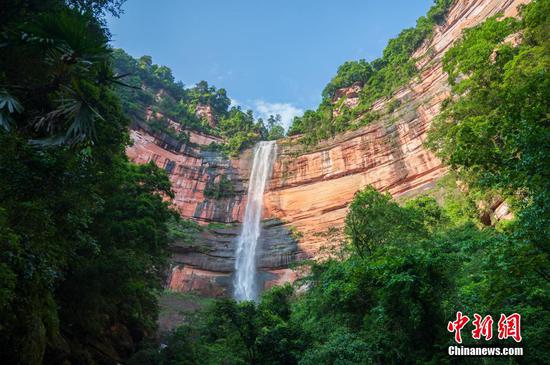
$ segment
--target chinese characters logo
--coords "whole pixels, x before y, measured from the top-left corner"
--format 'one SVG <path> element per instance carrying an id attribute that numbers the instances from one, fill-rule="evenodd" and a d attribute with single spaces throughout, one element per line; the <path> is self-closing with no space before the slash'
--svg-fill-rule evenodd
<path id="1" fill-rule="evenodd" d="M 514 313 L 508 316 L 501 314 L 498 323 L 498 339 L 506 339 L 511 338 L 519 343 L 522 339 L 521 334 L 521 315 Z M 482 336 L 487 341 L 491 340 L 493 336 L 493 320 L 490 314 L 483 317 L 475 312 L 472 324 L 475 328 L 471 331 L 473 339 L 481 339 Z M 456 320 L 448 322 L 447 330 L 452 333 L 454 332 L 455 341 L 458 343 L 462 343 L 462 338 L 461 331 L 471 319 L 467 316 L 462 314 L 459 310 L 456 315 Z"/>

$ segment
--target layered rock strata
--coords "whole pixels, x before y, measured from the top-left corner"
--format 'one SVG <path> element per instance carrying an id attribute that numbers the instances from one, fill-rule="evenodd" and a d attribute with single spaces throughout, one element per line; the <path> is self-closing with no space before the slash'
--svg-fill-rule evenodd
<path id="1" fill-rule="evenodd" d="M 237 238 L 240 231 L 240 224 L 219 228 L 206 228 L 196 236 L 193 245 L 176 242 L 172 247 L 172 267 L 169 278 L 168 285 L 171 289 L 179 291 L 197 291 L 210 296 L 222 296 L 229 295 L 232 290 L 232 276 L 235 265 L 235 253 Z M 263 288 L 289 281 L 293 281 L 295 277 L 293 271 L 288 267 L 291 263 L 302 259 L 297 256 L 297 242 L 292 238 L 288 229 L 278 220 L 267 220 L 262 223 L 262 231 L 258 244 L 258 287 Z"/>
<path id="2" fill-rule="evenodd" d="M 321 257 L 340 243 L 342 228 L 348 205 L 357 191 L 368 185 L 372 185 L 397 197 L 416 194 L 432 187 L 437 179 L 446 173 L 446 169 L 438 159 L 424 147 L 428 129 L 440 110 L 441 104 L 450 94 L 447 76 L 442 69 L 442 56 L 460 36 L 464 29 L 477 25 L 488 17 L 501 13 L 505 16 L 516 16 L 518 6 L 529 0 L 460 0 L 454 2 L 443 25 L 437 26 L 432 37 L 413 55 L 420 71 L 417 77 L 389 98 L 375 102 L 372 111 L 380 117 L 369 125 L 322 142 L 313 148 L 307 150 L 293 138 L 279 141 L 278 155 L 265 197 L 264 217 L 281 219 L 265 223 L 258 260 L 260 268 L 260 284 L 264 287 L 295 279 L 296 273 L 288 267 L 292 262 Z M 214 152 L 208 152 L 206 148 L 211 142 L 219 142 L 219 138 L 190 132 L 190 143 L 184 144 L 165 134 L 154 133 L 143 123 L 134 126 L 131 135 L 134 145 L 128 148 L 128 157 L 139 164 L 152 161 L 169 173 L 175 195 L 174 204 L 182 216 L 202 223 L 215 222 L 237 223 L 241 221 L 246 201 L 247 182 L 250 171 L 251 150 L 243 153 L 239 159 L 229 160 Z M 183 291 L 197 290 L 210 295 L 225 295 L 230 291 L 234 261 L 235 242 L 240 226 L 235 225 L 230 228 L 218 229 L 207 229 L 200 234 L 193 246 L 173 246 L 173 266 L 168 284 L 171 289 Z M 218 200 L 205 198 L 204 191 L 219 175 L 227 175 L 235 187 L 235 196 Z M 359 84 L 337 92 L 349 107 L 356 106 Z M 505 216 L 509 214 L 505 208 L 495 208 L 495 216 Z"/>
<path id="3" fill-rule="evenodd" d="M 392 98 L 376 101 L 371 111 L 382 115 L 377 121 L 365 127 L 339 135 L 332 139 L 324 141 L 307 152 L 291 140 L 282 141 L 279 146 L 279 154 L 266 198 L 265 205 L 270 215 L 281 218 L 298 229 L 302 234 L 299 247 L 302 256 L 317 257 L 324 254 L 322 249 L 337 245 L 341 236 L 333 233 L 341 231 L 349 202 L 357 191 L 370 184 L 382 191 L 387 191 L 397 197 L 407 194 L 415 194 L 432 187 L 435 181 L 446 173 L 446 168 L 424 145 L 430 125 L 439 112 L 441 103 L 451 94 L 446 75 L 442 68 L 442 56 L 461 35 L 463 30 L 481 23 L 484 19 L 500 13 L 506 16 L 516 16 L 520 5 L 528 0 L 461 0 L 454 3 L 449 12 L 445 23 L 435 29 L 432 38 L 413 54 L 420 71 L 418 77 L 407 85 L 396 91 Z M 335 94 L 353 98 L 357 93 L 357 85 L 353 85 L 347 90 L 341 90 Z"/>
<path id="4" fill-rule="evenodd" d="M 239 161 L 227 159 L 221 153 L 204 149 L 212 142 L 221 142 L 218 138 L 193 132 L 189 132 L 190 143 L 184 143 L 164 133 L 156 133 L 147 128 L 146 124 L 142 123 L 134 126 L 130 133 L 133 144 L 127 148 L 127 156 L 136 163 L 146 163 L 153 162 L 158 166 L 166 170 L 170 178 L 175 196 L 173 200 L 174 206 L 183 217 L 190 218 L 202 222 L 238 222 L 242 216 L 245 203 L 243 179 L 247 179 L 247 175 L 240 172 Z M 234 186 L 234 196 L 221 199 L 213 199 L 205 196 L 205 190 L 208 185 L 215 183 L 220 176 L 226 176 Z"/>

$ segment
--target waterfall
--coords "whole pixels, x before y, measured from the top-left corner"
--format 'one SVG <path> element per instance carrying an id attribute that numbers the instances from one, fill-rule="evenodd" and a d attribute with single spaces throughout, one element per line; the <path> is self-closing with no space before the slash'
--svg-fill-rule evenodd
<path id="1" fill-rule="evenodd" d="M 257 299 L 256 277 L 256 249 L 260 233 L 260 224 L 263 207 L 263 198 L 266 182 L 271 172 L 274 159 L 276 155 L 276 145 L 275 141 L 264 142 L 257 143 L 254 149 L 253 161 L 248 190 L 248 194 L 242 230 L 238 238 L 236 254 L 234 285 L 234 297 L 238 300 L 253 300 Z"/>

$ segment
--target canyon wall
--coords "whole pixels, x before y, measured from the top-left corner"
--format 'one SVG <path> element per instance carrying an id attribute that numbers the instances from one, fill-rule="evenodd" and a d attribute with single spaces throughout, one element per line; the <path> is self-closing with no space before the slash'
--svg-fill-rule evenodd
<path id="1" fill-rule="evenodd" d="M 525 4 L 528 0 L 459 0 L 451 7 L 445 23 L 435 29 L 433 36 L 413 55 L 420 71 L 417 78 L 396 92 L 392 98 L 377 101 L 372 110 L 382 115 L 377 121 L 365 127 L 339 135 L 332 139 L 324 141 L 308 152 L 291 140 L 280 141 L 279 154 L 265 202 L 269 216 L 281 218 L 301 232 L 298 255 L 302 257 L 317 257 L 340 242 L 341 233 L 348 205 L 357 191 L 370 184 L 382 191 L 387 191 L 396 197 L 416 194 L 433 186 L 435 181 L 446 173 L 446 169 L 438 159 L 423 146 L 428 130 L 442 103 L 450 94 L 447 75 L 442 69 L 442 56 L 460 36 L 463 30 L 478 24 L 488 17 L 501 13 L 505 16 L 516 16 L 518 5 Z M 347 96 L 346 105 L 357 105 L 357 86 L 353 85 L 349 89 L 337 91 L 337 96 Z"/>
<path id="2" fill-rule="evenodd" d="M 232 285 L 232 275 L 235 263 L 235 246 L 246 204 L 246 193 L 252 158 L 252 151 L 248 150 L 242 153 L 238 159 L 229 159 L 222 153 L 207 148 L 212 142 L 219 143 L 219 138 L 189 131 L 189 142 L 183 142 L 163 132 L 154 131 L 144 122 L 136 123 L 132 127 L 130 134 L 132 145 L 127 148 L 127 156 L 134 162 L 142 164 L 153 162 L 168 173 L 175 196 L 172 200 L 173 208 L 178 211 L 183 218 L 194 220 L 202 226 L 201 231 L 195 234 L 191 243 L 176 240 L 171 247 L 171 266 L 166 285 L 171 289 L 184 292 L 197 291 L 209 296 L 224 296 L 230 292 Z M 287 281 L 294 281 L 295 273 L 287 267 L 296 260 L 297 245 L 288 227 L 284 226 L 281 220 L 265 220 L 262 226 L 262 232 L 259 242 L 258 277 L 259 287 L 267 287 Z M 234 188 L 234 196 L 223 198 L 213 198 L 205 196 L 205 191 L 208 185 L 217 182 L 221 176 L 228 177 Z"/>
<path id="3" fill-rule="evenodd" d="M 166 170 L 169 176 L 175 196 L 173 202 L 175 209 L 185 218 L 190 218 L 200 222 L 222 222 L 227 223 L 238 222 L 242 216 L 245 204 L 243 179 L 248 179 L 247 170 L 241 173 L 240 168 L 241 160 L 231 160 L 225 157 L 221 153 L 206 150 L 205 147 L 213 142 L 217 143 L 222 141 L 218 138 L 189 131 L 189 143 L 182 142 L 164 133 L 152 132 L 144 122 L 133 126 L 130 135 L 133 144 L 127 148 L 127 154 L 131 161 L 142 164 L 152 162 Z M 221 176 L 227 176 L 232 182 L 235 187 L 235 196 L 221 199 L 208 199 L 204 194 L 207 185 L 215 182 Z M 249 154 L 243 154 L 243 162 Z"/>
<path id="4" fill-rule="evenodd" d="M 293 281 L 298 274 L 288 266 L 293 262 L 320 257 L 339 244 L 347 207 L 356 192 L 370 184 L 397 197 L 417 194 L 434 186 L 435 182 L 446 173 L 446 169 L 436 157 L 423 146 L 427 132 L 442 103 L 450 94 L 447 76 L 442 69 L 442 57 L 464 29 L 477 25 L 489 17 L 501 12 L 505 16 L 516 16 L 518 6 L 529 0 L 457 0 L 451 8 L 444 24 L 437 26 L 432 37 L 413 55 L 420 70 L 418 77 L 396 92 L 392 98 L 377 101 L 372 108 L 381 116 L 376 121 L 362 128 L 342 134 L 308 149 L 296 142 L 296 137 L 278 141 L 278 155 L 265 197 L 265 218 L 272 218 L 265 222 L 260 244 L 259 268 L 261 285 L 265 287 L 287 281 Z M 166 135 L 153 133 L 144 124 L 134 125 L 131 135 L 134 144 L 128 148 L 128 155 L 133 162 L 144 163 L 152 161 L 169 173 L 175 195 L 173 203 L 182 216 L 205 224 L 215 222 L 234 223 L 230 226 L 206 228 L 198 236 L 194 245 L 173 244 L 173 265 L 168 280 L 169 288 L 182 291 L 197 290 L 209 295 L 226 295 L 230 287 L 234 263 L 235 240 L 246 203 L 246 192 L 251 160 L 251 151 L 246 151 L 237 159 L 231 160 L 204 148 L 212 142 L 219 142 L 218 138 L 191 132 L 189 144 L 181 143 Z M 235 186 L 235 197 L 209 200 L 204 194 L 206 186 L 225 174 Z M 357 104 L 357 84 L 337 92 L 338 96 L 346 98 L 345 105 L 352 106 Z"/>

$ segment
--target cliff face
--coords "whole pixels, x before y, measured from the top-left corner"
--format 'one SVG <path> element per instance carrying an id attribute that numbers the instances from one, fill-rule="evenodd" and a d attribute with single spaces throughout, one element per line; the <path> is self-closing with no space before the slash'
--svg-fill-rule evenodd
<path id="1" fill-rule="evenodd" d="M 264 217 L 280 219 L 265 222 L 260 244 L 261 250 L 259 259 L 260 283 L 264 287 L 295 279 L 296 273 L 288 267 L 291 262 L 323 256 L 324 249 L 338 245 L 348 205 L 357 191 L 370 184 L 395 196 L 413 195 L 432 187 L 437 179 L 446 173 L 446 169 L 437 158 L 423 147 L 427 132 L 442 103 L 449 95 L 447 76 L 442 69 L 442 56 L 459 37 L 464 29 L 477 25 L 487 18 L 501 12 L 506 16 L 517 15 L 517 7 L 529 0 L 461 0 L 455 2 L 448 14 L 446 22 L 435 29 L 433 36 L 414 55 L 420 72 L 417 78 L 396 92 L 391 99 L 376 101 L 373 109 L 381 116 L 377 121 L 363 128 L 339 135 L 308 150 L 291 139 L 279 141 L 278 155 L 265 197 Z M 204 147 L 219 140 L 212 136 L 190 133 L 190 144 L 183 144 L 166 135 L 152 133 L 145 125 L 136 125 L 130 134 L 135 144 L 128 148 L 128 157 L 138 163 L 154 162 L 169 172 L 175 195 L 174 204 L 182 216 L 202 222 L 239 222 L 244 212 L 248 176 L 250 171 L 251 151 L 244 152 L 238 160 L 223 159 L 218 153 L 205 151 Z M 173 265 L 168 283 L 170 288 L 183 291 L 198 290 L 211 295 L 224 295 L 230 287 L 234 263 L 235 239 L 239 231 L 239 224 L 221 229 L 207 229 L 197 237 L 197 244 L 192 247 L 173 245 Z M 216 200 L 206 198 L 204 192 L 208 184 L 221 175 L 227 175 L 235 187 L 235 196 Z M 357 102 L 358 84 L 336 92 L 337 97 L 346 97 L 345 104 L 353 107 Z"/>
<path id="2" fill-rule="evenodd" d="M 240 176 L 249 176 L 239 170 L 239 161 L 233 161 L 223 157 L 218 153 L 200 149 L 214 142 L 220 142 L 219 138 L 206 135 L 190 132 L 189 137 L 190 144 L 183 143 L 165 134 L 153 133 L 143 125 L 135 126 L 130 133 L 133 144 L 127 150 L 127 154 L 131 160 L 137 163 L 148 163 L 152 161 L 158 166 L 166 170 L 169 174 L 175 196 L 173 203 L 175 207 L 183 217 L 194 219 L 201 222 L 238 222 L 243 213 L 243 181 Z M 214 182 L 217 177 L 222 175 L 227 176 L 233 183 L 235 187 L 235 197 L 220 199 L 208 199 L 204 194 L 205 189 L 209 183 Z"/>
<path id="3" fill-rule="evenodd" d="M 266 198 L 266 205 L 269 215 L 281 218 L 298 229 L 303 235 L 299 245 L 300 252 L 303 256 L 316 257 L 323 254 L 323 249 L 338 244 L 348 205 L 357 191 L 370 184 L 382 191 L 387 191 L 396 196 L 415 194 L 431 187 L 438 178 L 445 174 L 446 169 L 437 158 L 423 146 L 430 125 L 440 109 L 441 102 L 451 94 L 446 75 L 442 69 L 442 56 L 460 36 L 464 29 L 477 25 L 487 18 L 501 12 L 506 16 L 516 16 L 518 5 L 525 4 L 527 0 L 463 0 L 455 2 L 448 14 L 446 22 L 436 29 L 432 38 L 414 53 L 420 72 L 418 78 L 396 92 L 391 99 L 377 101 L 372 109 L 382 115 L 375 123 L 357 130 L 339 135 L 318 145 L 314 150 L 305 152 L 291 141 L 279 145 L 279 154 Z M 337 96 L 352 96 L 345 101 L 353 106 L 357 86 L 354 85 L 347 89 L 337 92 Z"/>
<path id="4" fill-rule="evenodd" d="M 209 151 L 207 147 L 213 142 L 220 143 L 219 138 L 189 131 L 189 142 L 185 143 L 165 133 L 151 130 L 146 123 L 134 123 L 130 135 L 133 143 L 126 151 L 129 158 L 134 162 L 142 164 L 152 162 L 164 169 L 169 175 L 175 195 L 172 204 L 182 217 L 194 220 L 203 225 L 203 231 L 195 235 L 192 243 L 175 242 L 171 248 L 171 266 L 167 283 L 168 288 L 178 291 L 197 291 L 210 296 L 221 296 L 230 294 L 235 260 L 236 240 L 240 230 L 240 224 L 246 203 L 246 192 L 251 165 L 252 150 L 244 151 L 238 159 L 230 160 L 220 152 Z M 258 270 L 259 274 L 258 284 L 262 287 L 268 287 L 282 282 L 294 280 L 295 273 L 287 267 L 296 260 L 297 245 L 288 228 L 284 226 L 280 220 L 272 220 L 264 222 L 259 244 L 260 250 Z M 205 193 L 208 186 L 218 181 L 220 176 L 226 176 L 234 187 L 234 196 L 223 198 L 208 197 Z"/>
<path id="5" fill-rule="evenodd" d="M 207 228 L 195 237 L 193 246 L 180 245 L 177 241 L 172 248 L 172 260 L 173 264 L 167 285 L 173 290 L 182 291 L 197 291 L 210 296 L 222 296 L 230 293 L 232 285 L 232 274 L 234 270 L 237 238 L 240 232 L 240 224 L 216 228 Z M 295 273 L 287 267 L 296 260 L 297 244 L 286 227 L 278 219 L 264 221 L 262 225 L 262 231 L 259 241 L 258 270 L 258 284 L 260 288 L 265 288 L 295 279 Z"/>

